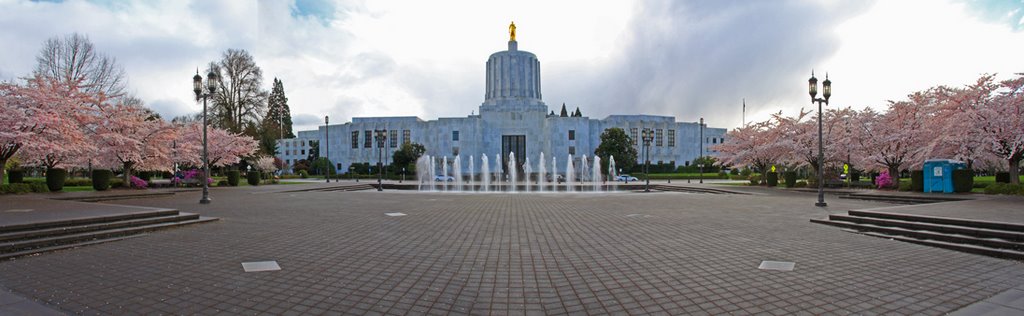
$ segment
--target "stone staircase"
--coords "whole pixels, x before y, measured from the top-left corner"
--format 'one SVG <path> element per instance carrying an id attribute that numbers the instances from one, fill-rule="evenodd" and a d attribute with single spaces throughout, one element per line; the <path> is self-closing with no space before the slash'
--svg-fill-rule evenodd
<path id="1" fill-rule="evenodd" d="M 0 260 L 46 252 L 124 239 L 140 233 L 192 224 L 214 221 L 218 218 L 203 217 L 196 214 L 180 212 L 176 210 L 155 210 L 144 212 L 59 220 L 0 226 Z"/>
<path id="2" fill-rule="evenodd" d="M 848 215 L 836 214 L 830 215 L 827 220 L 811 219 L 811 222 L 835 226 L 857 231 L 862 234 L 983 255 L 1024 261 L 1024 224 L 917 215 L 868 211 L 849 211 Z"/>

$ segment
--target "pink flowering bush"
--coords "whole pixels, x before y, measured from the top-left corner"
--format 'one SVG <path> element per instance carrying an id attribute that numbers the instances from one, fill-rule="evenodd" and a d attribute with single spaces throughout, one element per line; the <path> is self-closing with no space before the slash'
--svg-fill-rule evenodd
<path id="1" fill-rule="evenodd" d="M 880 175 L 876 177 L 876 184 L 879 189 L 885 189 L 892 188 L 894 184 L 892 178 L 889 174 L 887 170 L 883 170 Z"/>
<path id="2" fill-rule="evenodd" d="M 142 189 L 144 189 L 148 187 L 148 183 L 144 180 L 140 178 L 135 176 L 131 176 L 130 180 L 132 189 L 133 188 Z"/>
<path id="3" fill-rule="evenodd" d="M 182 173 L 181 177 L 175 176 L 171 181 L 173 185 L 186 184 L 198 184 L 199 178 L 202 178 L 202 171 L 197 169 L 191 169 L 193 170 L 188 170 Z M 207 178 L 208 184 L 213 184 L 214 180 L 211 178 Z"/>

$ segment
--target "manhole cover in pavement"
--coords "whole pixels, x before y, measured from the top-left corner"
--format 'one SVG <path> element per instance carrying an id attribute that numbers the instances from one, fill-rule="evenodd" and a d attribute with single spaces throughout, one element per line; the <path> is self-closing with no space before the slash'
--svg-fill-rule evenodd
<path id="1" fill-rule="evenodd" d="M 245 262 L 241 263 L 243 268 L 245 272 L 252 272 L 275 271 L 282 270 L 276 261 L 262 261 L 260 262 Z"/>
<path id="2" fill-rule="evenodd" d="M 403 213 L 397 212 L 393 213 L 385 213 L 385 215 L 394 217 L 397 216 L 404 216 L 408 215 Z"/>
<path id="3" fill-rule="evenodd" d="M 791 271 L 796 267 L 794 262 L 770 261 L 762 261 L 758 269 L 765 270 Z"/>

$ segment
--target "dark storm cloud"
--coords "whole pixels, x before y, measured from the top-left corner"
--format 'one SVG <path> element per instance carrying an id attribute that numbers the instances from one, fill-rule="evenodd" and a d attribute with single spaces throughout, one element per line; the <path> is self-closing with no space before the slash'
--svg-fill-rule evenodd
<path id="1" fill-rule="evenodd" d="M 639 3 L 623 37 L 621 49 L 614 54 L 609 65 L 589 65 L 589 69 L 552 74 L 548 72 L 545 81 L 546 96 L 563 95 L 569 103 L 578 103 L 586 115 L 598 118 L 611 114 L 634 114 L 638 111 L 649 114 L 674 115 L 681 121 L 695 121 L 702 116 L 722 127 L 740 125 L 741 98 L 747 97 L 748 115 L 759 107 L 778 107 L 779 104 L 764 104 L 789 99 L 794 95 L 806 94 L 803 82 L 812 68 L 818 66 L 838 49 L 839 40 L 831 33 L 838 24 L 870 7 L 869 3 L 857 2 L 853 5 L 834 5 L 803 1 L 646 1 Z"/>

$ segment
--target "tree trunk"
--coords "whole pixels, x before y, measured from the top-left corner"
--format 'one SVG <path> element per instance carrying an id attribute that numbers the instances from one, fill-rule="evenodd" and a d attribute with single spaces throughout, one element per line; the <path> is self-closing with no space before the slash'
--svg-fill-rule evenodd
<path id="1" fill-rule="evenodd" d="M 0 185 L 4 184 L 5 174 L 6 169 L 5 168 L 7 160 L 5 157 L 4 159 L 0 159 Z"/>
<path id="2" fill-rule="evenodd" d="M 900 179 L 899 168 L 898 166 L 894 166 L 890 165 L 888 168 L 889 174 L 896 188 L 899 188 Z"/>
<path id="3" fill-rule="evenodd" d="M 130 176 L 131 164 L 130 162 L 126 162 L 124 163 L 123 164 L 123 177 L 124 183 L 127 188 L 131 188 Z"/>
<path id="4" fill-rule="evenodd" d="M 1021 160 L 1019 156 L 1009 159 L 1009 169 L 1010 183 L 1015 184 L 1020 184 L 1019 174 L 1020 164 Z"/>

